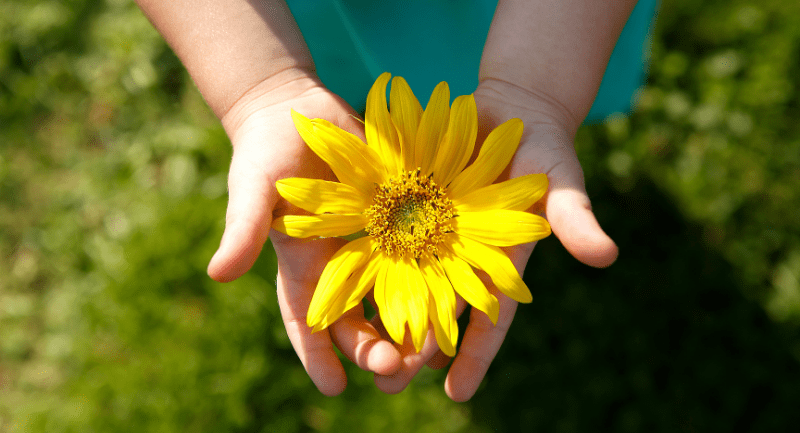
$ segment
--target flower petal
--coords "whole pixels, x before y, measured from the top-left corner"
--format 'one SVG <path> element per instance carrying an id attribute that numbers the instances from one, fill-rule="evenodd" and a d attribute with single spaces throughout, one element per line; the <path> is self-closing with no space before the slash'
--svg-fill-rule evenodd
<path id="1" fill-rule="evenodd" d="M 358 305 L 374 285 L 378 270 L 382 262 L 386 259 L 380 251 L 376 250 L 372 254 L 368 260 L 366 265 L 356 270 L 347 280 L 343 285 L 342 289 L 337 292 L 335 299 L 329 306 L 317 323 L 309 323 L 309 326 L 313 326 L 312 333 L 326 328 L 336 321 L 346 312 Z"/>
<path id="2" fill-rule="evenodd" d="M 464 95 L 456 98 L 450 112 L 450 118 L 447 131 L 440 143 L 433 170 L 434 180 L 437 184 L 447 186 L 464 168 L 472 155 L 477 135 L 477 110 L 473 95 Z"/>
<path id="3" fill-rule="evenodd" d="M 457 199 L 474 190 L 490 184 L 502 173 L 511 160 L 518 147 L 523 131 L 523 122 L 519 119 L 510 119 L 493 130 L 483 143 L 476 161 L 457 176 L 450 186 L 451 199 Z"/>
<path id="4" fill-rule="evenodd" d="M 338 127 L 325 119 L 316 118 L 311 120 L 313 127 L 313 132 L 322 140 L 331 143 L 335 143 L 334 149 L 342 155 L 350 162 L 351 170 L 354 170 L 359 177 L 362 177 L 372 184 L 384 182 L 387 178 L 387 174 L 381 160 L 380 155 L 366 144 L 357 136 Z"/>
<path id="5" fill-rule="evenodd" d="M 280 195 L 292 204 L 312 213 L 319 214 L 328 212 L 339 214 L 356 214 L 362 212 L 371 205 L 371 198 L 364 195 L 357 189 L 346 184 L 315 179 L 293 178 L 288 178 L 276 181 L 276 186 Z"/>
<path id="6" fill-rule="evenodd" d="M 425 342 L 428 330 L 429 314 L 428 315 L 429 299 L 429 292 L 426 282 L 423 278 L 416 260 L 410 257 L 406 257 L 398 261 L 398 286 L 400 291 L 404 292 L 406 306 L 405 316 L 407 320 L 411 334 L 412 341 L 417 352 L 421 350 Z"/>
<path id="7" fill-rule="evenodd" d="M 345 214 L 341 215 L 333 214 L 324 214 L 320 215 L 287 215 L 277 218 L 273 221 L 272 228 L 280 232 L 296 238 L 321 237 L 332 237 L 345 236 L 359 231 L 365 228 L 368 221 L 366 216 L 362 214 Z"/>
<path id="8" fill-rule="evenodd" d="M 402 344 L 405 334 L 405 304 L 402 290 L 398 290 L 397 277 L 397 262 L 393 259 L 382 261 L 379 267 L 376 278 L 374 290 L 374 298 L 383 324 L 391 338 L 396 342 Z"/>
<path id="9" fill-rule="evenodd" d="M 366 237 L 346 244 L 333 255 L 324 269 L 321 275 L 309 306 L 306 320 L 308 325 L 312 327 L 318 323 L 328 310 L 332 302 L 345 288 L 344 282 L 357 270 L 365 265 L 375 249 L 375 244 L 372 238 Z"/>
<path id="10" fill-rule="evenodd" d="M 328 164 L 340 182 L 353 186 L 364 194 L 369 195 L 374 193 L 374 183 L 382 183 L 385 177 L 379 173 L 380 160 L 375 153 L 365 145 L 356 137 L 321 119 L 311 120 L 292 110 L 292 116 L 298 133 L 312 151 Z"/>
<path id="11" fill-rule="evenodd" d="M 528 174 L 496 184 L 492 184 L 475 190 L 453 201 L 457 213 L 486 211 L 496 209 L 523 211 L 529 209 L 532 205 L 543 197 L 548 187 L 548 180 L 546 174 Z"/>
<path id="12" fill-rule="evenodd" d="M 446 82 L 441 82 L 435 88 L 432 93 L 421 119 L 418 131 L 416 137 L 414 155 L 414 163 L 410 170 L 420 167 L 424 175 L 428 175 L 432 172 L 440 140 L 447 131 L 450 114 L 450 95 L 449 88 Z"/>
<path id="13" fill-rule="evenodd" d="M 500 209 L 480 212 L 461 212 L 453 220 L 453 230 L 457 233 L 487 244 L 498 246 L 511 246 L 535 241 L 548 236 L 551 232 L 549 224 L 543 217 L 526 212 Z"/>
<path id="14" fill-rule="evenodd" d="M 451 251 L 444 251 L 440 250 L 439 260 L 448 278 L 456 292 L 466 300 L 472 306 L 487 314 L 493 324 L 496 324 L 499 316 L 499 303 L 496 297 L 488 292 L 486 288 L 467 263 L 454 255 Z"/>
<path id="15" fill-rule="evenodd" d="M 429 296 L 427 288 L 415 260 L 408 258 L 403 259 L 395 258 L 387 260 L 385 275 L 378 274 L 375 287 L 375 301 L 385 328 L 394 341 L 402 345 L 405 335 L 406 323 L 408 323 L 412 341 L 417 352 L 421 350 L 426 338 L 428 327 L 428 312 Z"/>
<path id="16" fill-rule="evenodd" d="M 405 80 L 401 77 L 394 77 L 392 80 L 390 94 L 390 111 L 392 120 L 397 129 L 401 147 L 401 153 L 403 160 L 403 166 L 405 170 L 412 170 L 416 168 L 414 165 L 414 150 L 416 137 L 418 128 L 423 111 L 422 107 Z"/>
<path id="17" fill-rule="evenodd" d="M 446 243 L 455 254 L 475 268 L 480 269 L 487 273 L 496 287 L 504 294 L 517 302 L 528 303 L 532 301 L 532 295 L 509 258 L 500 248 L 484 244 L 456 234 L 449 234 Z"/>
<path id="18" fill-rule="evenodd" d="M 374 148 L 378 153 L 389 175 L 396 175 L 403 166 L 400 151 L 398 135 L 387 108 L 386 93 L 386 88 L 390 78 L 390 73 L 382 73 L 374 83 L 368 94 L 365 115 L 365 132 L 368 145 Z"/>
<path id="19" fill-rule="evenodd" d="M 455 356 L 459 331 L 456 319 L 456 299 L 454 290 L 441 265 L 436 259 L 428 256 L 423 256 L 420 260 L 419 268 L 431 294 L 429 312 L 430 319 L 433 324 L 437 342 L 440 348 L 446 355 L 451 357 Z"/>

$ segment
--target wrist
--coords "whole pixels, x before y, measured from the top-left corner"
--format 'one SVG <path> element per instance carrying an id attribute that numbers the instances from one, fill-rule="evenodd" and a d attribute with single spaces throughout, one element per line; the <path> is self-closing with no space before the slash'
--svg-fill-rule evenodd
<path id="1" fill-rule="evenodd" d="M 570 139 L 574 137 L 582 121 L 573 111 L 545 91 L 521 86 L 505 80 L 489 77 L 482 77 L 474 94 L 480 110 L 481 105 L 486 105 L 490 107 L 484 115 L 489 116 L 489 121 L 498 124 L 510 118 L 521 118 L 527 127 L 537 125 L 537 129 L 557 130 L 562 134 L 566 134 Z"/>
<path id="2" fill-rule="evenodd" d="M 266 110 L 273 109 L 285 111 L 285 115 L 289 116 L 289 109 L 282 105 L 302 97 L 319 93 L 326 91 L 320 80 L 310 68 L 295 67 L 283 70 L 260 81 L 245 91 L 234 101 L 230 105 L 227 110 L 219 115 L 222 124 L 228 135 L 235 144 L 236 133 L 257 113 L 262 113 Z"/>

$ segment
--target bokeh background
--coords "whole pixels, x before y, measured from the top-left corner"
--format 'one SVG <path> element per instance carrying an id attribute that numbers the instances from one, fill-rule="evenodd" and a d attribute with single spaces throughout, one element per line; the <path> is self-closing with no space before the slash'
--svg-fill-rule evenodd
<path id="1" fill-rule="evenodd" d="M 597 216 L 622 249 L 619 261 L 606 271 L 582 267 L 552 238 L 540 242 L 525 273 L 535 301 L 520 308 L 508 338 L 477 395 L 467 404 L 450 403 L 442 390 L 445 371 L 424 370 L 403 393 L 391 397 L 375 390 L 370 375 L 349 366 L 350 384 L 339 398 L 325 398 L 315 390 L 291 348 L 279 317 L 274 291 L 275 259 L 268 247 L 252 271 L 234 283 L 217 284 L 204 274 L 222 232 L 230 147 L 224 133 L 174 56 L 135 6 L 128 0 L 5 0 L 0 3 L 0 431 L 63 432 L 332 432 L 336 431 L 405 432 L 643 432 L 796 432 L 800 400 L 800 37 L 800 3 L 795 0 L 663 0 L 652 40 L 650 78 L 639 94 L 636 111 L 580 130 L 577 146 Z"/>

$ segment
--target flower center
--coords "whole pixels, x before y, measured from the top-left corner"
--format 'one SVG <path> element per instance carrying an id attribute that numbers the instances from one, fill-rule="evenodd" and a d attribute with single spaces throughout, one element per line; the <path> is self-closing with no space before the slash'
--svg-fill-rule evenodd
<path id="1" fill-rule="evenodd" d="M 390 255 L 396 254 L 402 257 L 408 254 L 418 259 L 423 252 L 436 253 L 445 234 L 451 231 L 449 220 L 454 216 L 454 208 L 451 200 L 445 197 L 445 190 L 434 183 L 431 177 L 421 175 L 419 170 L 403 173 L 376 187 L 376 193 L 373 199 L 373 204 L 365 213 L 369 219 L 366 230 L 386 253 Z"/>

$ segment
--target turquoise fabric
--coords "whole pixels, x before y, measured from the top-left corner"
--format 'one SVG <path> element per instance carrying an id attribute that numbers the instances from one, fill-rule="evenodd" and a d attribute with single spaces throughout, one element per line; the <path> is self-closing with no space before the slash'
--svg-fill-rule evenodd
<path id="1" fill-rule="evenodd" d="M 378 75 L 387 71 L 406 79 L 424 106 L 437 82 L 448 81 L 452 97 L 473 92 L 477 85 L 479 62 L 497 0 L 414 0 L 392 1 L 360 0 L 288 0 L 288 4 L 309 47 L 320 78 L 328 88 L 342 97 L 357 110 L 363 112 L 367 92 Z M 586 122 L 601 120 L 612 113 L 629 111 L 636 91 L 645 78 L 647 42 L 658 0 L 640 0 L 628 21 L 613 52 L 600 89 Z"/>

